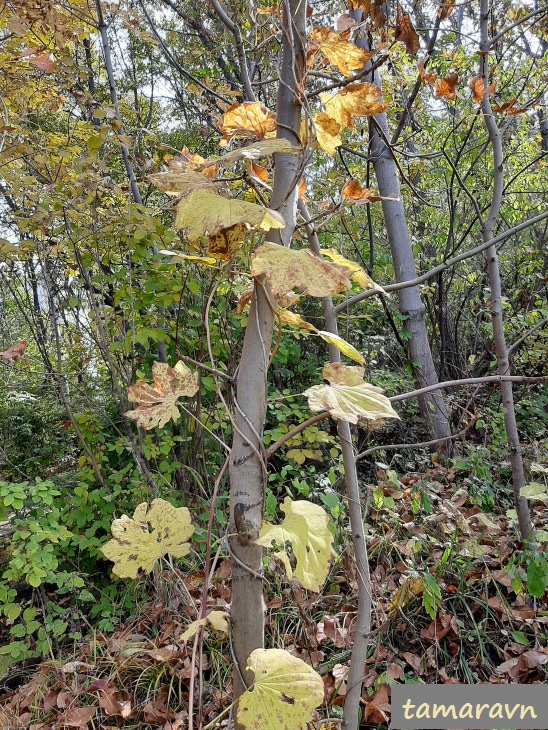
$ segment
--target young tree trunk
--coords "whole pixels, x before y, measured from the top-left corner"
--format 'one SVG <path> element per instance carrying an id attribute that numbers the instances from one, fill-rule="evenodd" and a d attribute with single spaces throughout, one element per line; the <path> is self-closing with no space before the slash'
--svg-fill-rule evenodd
<path id="1" fill-rule="evenodd" d="M 231 608 L 232 640 L 236 663 L 233 676 L 234 699 L 238 698 L 252 679 L 245 666 L 252 650 L 263 647 L 264 619 L 262 571 L 262 548 L 253 544 L 262 523 L 266 465 L 263 443 L 263 436 L 267 399 L 267 376 L 275 314 L 275 305 L 264 281 L 256 281 L 250 308 L 237 379 L 233 442 L 229 465 L 230 483 L 230 533 L 235 535 L 230 539 L 230 548 L 233 559 L 232 574 L 233 591 Z M 306 4 L 298 0 L 287 0 L 283 3 L 281 76 L 277 102 L 278 137 L 297 143 L 299 139 L 301 107 L 296 91 L 302 82 L 305 66 L 305 42 Z M 298 155 L 276 154 L 275 169 L 271 207 L 280 211 L 285 219 L 285 227 L 278 235 L 269 236 L 271 240 L 289 246 L 296 222 L 297 189 L 301 160 Z"/>
<path id="2" fill-rule="evenodd" d="M 417 276 L 413 252 L 403 203 L 401 199 L 397 165 L 387 142 L 389 135 L 387 118 L 385 113 L 374 116 L 370 124 L 370 156 L 374 167 L 379 193 L 383 197 L 396 197 L 398 200 L 383 200 L 382 206 L 387 235 L 392 257 L 396 281 L 400 282 L 413 279 Z M 422 302 L 419 288 L 416 286 L 398 290 L 399 312 L 406 317 L 405 326 L 409 334 L 409 354 L 416 377 L 421 387 L 436 384 L 438 379 L 428 338 L 425 316 L 425 309 Z M 444 439 L 451 434 L 448 414 L 441 391 L 434 391 L 419 398 L 419 404 L 423 415 L 434 438 Z M 368 38 L 357 39 L 357 46 L 368 48 Z M 374 72 L 372 81 L 382 89 L 378 73 Z M 362 11 L 356 11 L 352 14 L 359 23 L 363 17 Z"/>
<path id="3" fill-rule="evenodd" d="M 504 380 L 501 384 L 501 396 L 512 471 L 512 485 L 521 536 L 524 540 L 533 530 L 527 499 L 520 496 L 521 488 L 526 484 L 521 449 L 516 420 L 512 383 Z M 504 186 L 504 158 L 501 134 L 491 108 L 489 94 L 484 94 L 481 104 L 484 124 L 489 136 L 493 157 L 493 193 L 490 208 L 482 227 L 482 235 L 485 242 L 494 238 L 494 229 L 500 213 Z M 504 332 L 501 280 L 496 246 L 492 245 L 485 253 L 490 288 L 491 316 L 497 364 L 497 370 L 500 375 L 511 375 L 507 345 Z M 480 48 L 481 70 L 485 89 L 488 85 L 489 68 L 488 55 L 490 49 L 489 22 L 491 9 L 488 0 L 481 0 L 480 13 L 480 25 L 481 39 Z"/>
<path id="4" fill-rule="evenodd" d="M 347 692 L 345 697 L 343 715 L 345 726 L 348 730 L 358 728 L 362 687 L 371 625 L 372 596 L 369 564 L 365 532 L 355 454 L 350 423 L 338 419 L 337 428 L 343 461 L 346 494 L 348 499 L 348 512 L 355 558 L 358 590 L 358 605 L 354 629 L 354 639 L 347 681 Z M 299 200 L 299 208 L 305 222 L 310 249 L 317 255 L 321 257 L 319 241 L 305 204 Z M 338 335 L 337 315 L 331 297 L 327 297 L 322 300 L 326 331 Z M 330 344 L 329 349 L 329 362 L 340 362 L 341 358 L 339 349 Z"/>

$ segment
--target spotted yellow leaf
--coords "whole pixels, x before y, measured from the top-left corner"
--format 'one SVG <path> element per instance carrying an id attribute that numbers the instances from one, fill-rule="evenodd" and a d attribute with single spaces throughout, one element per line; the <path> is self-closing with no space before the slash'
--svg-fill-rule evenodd
<path id="1" fill-rule="evenodd" d="M 374 420 L 381 418 L 399 418 L 381 389 L 363 381 L 363 368 L 348 367 L 340 363 L 328 363 L 324 368 L 323 374 L 324 378 L 330 381 L 330 385 L 318 385 L 310 388 L 303 393 L 308 399 L 309 408 L 314 412 L 328 411 L 334 419 L 357 423 L 359 419 Z"/>
<path id="2" fill-rule="evenodd" d="M 349 289 L 351 285 L 350 278 L 350 272 L 347 268 L 324 261 L 308 250 L 293 250 L 277 244 L 267 242 L 258 247 L 251 263 L 251 274 L 255 277 L 265 274 L 268 283 L 274 297 L 279 300 L 292 290 L 297 289 L 310 296 L 319 297 L 325 297 Z"/>
<path id="3" fill-rule="evenodd" d="M 341 34 L 324 27 L 316 27 L 311 31 L 310 36 L 312 40 L 318 47 L 320 51 L 329 61 L 334 66 L 345 76 L 350 77 L 353 71 L 363 68 L 368 60 L 376 53 L 374 52 L 367 52 L 363 49 L 358 48 L 355 44 L 343 38 Z"/>
<path id="4" fill-rule="evenodd" d="M 283 228 L 285 224 L 283 217 L 277 212 L 253 203 L 223 197 L 209 190 L 200 190 L 189 195 L 178 204 L 175 224 L 176 228 L 185 229 L 189 241 L 194 242 L 204 235 L 214 236 L 220 232 L 238 225 L 243 225 L 248 229 L 259 229 L 264 231 Z"/>
<path id="5" fill-rule="evenodd" d="M 189 168 L 188 164 L 180 158 L 174 158 L 168 162 L 168 170 L 163 172 L 155 173 L 149 176 L 152 183 L 161 191 L 169 195 L 178 196 L 185 196 L 191 193 L 202 189 L 206 189 L 214 191 L 219 190 L 221 186 L 201 172 Z"/>
<path id="6" fill-rule="evenodd" d="M 178 559 L 190 551 L 189 541 L 194 531 L 189 510 L 185 507 L 175 508 L 168 502 L 161 499 L 154 499 L 149 508 L 145 502 L 136 508 L 132 519 L 126 515 L 113 521 L 111 528 L 113 538 L 101 547 L 101 551 L 106 558 L 114 562 L 113 573 L 121 578 L 137 578 L 140 571 L 149 573 L 157 560 L 167 553 Z"/>
<path id="7" fill-rule="evenodd" d="M 373 281 L 366 273 L 360 265 L 347 259 L 340 254 L 333 248 L 321 249 L 321 254 L 326 258 L 333 262 L 348 267 L 352 273 L 353 272 L 350 278 L 358 284 L 363 289 L 374 289 L 380 292 L 384 292 L 384 289 Z"/>
<path id="8" fill-rule="evenodd" d="M 328 528 L 328 515 L 322 507 L 303 500 L 293 501 L 287 496 L 281 507 L 286 516 L 281 525 L 263 524 L 256 543 L 268 547 L 274 542 L 282 548 L 286 542 L 290 542 L 296 561 L 295 576 L 304 588 L 318 592 L 327 577 L 332 553 L 332 535 Z M 284 550 L 277 554 L 284 561 L 289 578 L 292 578 L 292 570 Z"/>
<path id="9" fill-rule="evenodd" d="M 126 412 L 126 417 L 136 421 L 138 425 L 147 430 L 157 427 L 162 427 L 171 419 L 176 422 L 179 416 L 178 400 L 182 397 L 190 397 L 196 394 L 199 386 L 197 376 L 190 371 L 181 360 L 172 368 L 166 363 L 154 362 L 152 367 L 153 385 L 142 381 L 128 388 L 128 399 L 138 403 L 137 408 Z"/>
<path id="10" fill-rule="evenodd" d="M 242 103 L 234 103 L 223 115 L 219 128 L 223 136 L 220 142 L 220 146 L 226 146 L 233 138 L 238 137 L 261 139 L 268 135 L 274 135 L 276 128 L 276 119 L 274 114 L 264 107 L 258 102 L 246 102 Z"/>
<path id="11" fill-rule="evenodd" d="M 316 112 L 313 116 L 313 120 L 315 127 L 317 142 L 320 148 L 325 151 L 328 155 L 333 156 L 337 147 L 341 145 L 342 141 L 340 135 L 341 128 L 338 122 L 323 112 Z"/>
<path id="12" fill-rule="evenodd" d="M 388 108 L 388 104 L 380 101 L 381 91 L 379 87 L 370 83 L 353 83 L 331 96 L 327 95 L 322 96 L 326 114 L 337 122 L 341 129 L 350 128 L 354 125 L 354 117 L 373 116 L 383 112 Z"/>
<path id="13" fill-rule="evenodd" d="M 214 160 L 207 160 L 199 169 L 204 171 L 210 166 L 219 164 L 228 165 L 241 160 L 255 160 L 278 153 L 291 154 L 300 154 L 301 148 L 284 139 L 275 138 L 262 140 L 231 151 L 221 157 Z"/>
<path id="14" fill-rule="evenodd" d="M 238 701 L 237 722 L 246 730 L 305 730 L 312 725 L 312 711 L 323 702 L 324 692 L 322 678 L 305 662 L 282 649 L 256 649 L 250 654 L 246 669 L 254 673 L 254 681 L 252 687 L 244 692 Z"/>

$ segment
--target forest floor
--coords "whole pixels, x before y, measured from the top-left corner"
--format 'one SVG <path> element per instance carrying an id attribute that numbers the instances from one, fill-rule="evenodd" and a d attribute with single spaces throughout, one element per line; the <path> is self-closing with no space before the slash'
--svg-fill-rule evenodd
<path id="1" fill-rule="evenodd" d="M 393 473 L 379 471 L 378 485 L 370 497 L 368 522 L 373 610 L 370 651 L 364 670 L 362 727 L 383 727 L 389 723 L 391 686 L 395 683 L 548 683 L 548 593 L 533 599 L 526 590 L 528 563 L 520 564 L 521 544 L 510 512 L 508 496 L 495 495 L 495 507 L 487 515 L 470 497 L 471 481 L 452 469 L 437 465 L 421 474 L 409 474 L 398 479 Z M 0 728 L 38 730 L 74 728 L 187 730 L 190 694 L 194 701 L 194 726 L 224 727 L 230 715 L 215 723 L 216 716 L 231 703 L 231 648 L 226 636 L 208 628 L 201 640 L 181 641 L 181 634 L 196 617 L 204 581 L 203 570 L 183 573 L 166 562 L 147 583 L 149 599 L 127 623 L 108 636 L 95 631 L 86 641 L 65 648 L 61 657 L 35 666 L 20 685 L 0 696 Z M 267 646 L 283 647 L 313 666 L 323 676 L 325 703 L 317 717 L 341 718 L 346 688 L 345 681 L 352 643 L 357 589 L 354 563 L 348 547 L 348 536 L 341 525 L 336 538 L 338 556 L 322 594 L 312 594 L 286 579 L 273 559 L 266 567 Z M 219 561 L 210 586 L 209 609 L 226 610 L 231 600 L 230 558 Z M 548 505 L 536 500 L 533 504 L 536 527 L 548 529 Z"/>

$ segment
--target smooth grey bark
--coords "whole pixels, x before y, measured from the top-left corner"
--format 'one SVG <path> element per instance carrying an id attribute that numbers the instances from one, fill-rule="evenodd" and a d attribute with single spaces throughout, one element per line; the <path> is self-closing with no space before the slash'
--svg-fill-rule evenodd
<path id="1" fill-rule="evenodd" d="M 512 385 L 511 381 L 503 381 L 500 385 L 504 419 L 512 469 L 512 488 L 521 536 L 525 540 L 533 529 L 529 508 L 528 500 L 520 495 L 521 489 L 526 483 L 516 419 Z M 499 217 L 504 192 L 504 160 L 502 136 L 491 108 L 489 95 L 484 93 L 481 105 L 484 124 L 490 140 L 493 160 L 493 187 L 491 204 L 487 216 L 482 225 L 482 235 L 485 242 L 493 241 L 495 226 Z M 485 256 L 490 288 L 491 316 L 498 374 L 503 375 L 511 375 L 507 345 L 504 332 L 504 318 L 502 306 L 502 287 L 496 246 L 492 245 L 485 251 Z M 489 84 L 489 63 L 488 56 L 492 42 L 489 36 L 489 20 L 491 10 L 489 0 L 481 0 L 480 11 L 480 67 L 485 89 Z"/>
<path id="2" fill-rule="evenodd" d="M 397 198 L 397 200 L 382 200 L 382 207 L 388 241 L 391 251 L 396 281 L 397 283 L 417 278 L 415 262 L 400 189 L 397 166 L 389 146 L 389 131 L 386 113 L 382 113 L 372 119 L 370 125 L 370 156 L 374 169 L 380 196 Z M 422 386 L 438 383 L 438 376 L 436 371 L 428 338 L 424 307 L 418 286 L 413 286 L 398 291 L 399 312 L 406 317 L 405 327 L 409 334 L 409 353 L 417 381 Z M 451 435 L 448 413 L 441 391 L 434 391 L 419 398 L 420 409 L 432 435 L 436 438 L 444 439 Z M 366 37 L 357 40 L 357 46 L 368 48 L 368 42 Z M 373 71 L 373 82 L 382 88 L 378 72 Z M 354 11 L 353 16 L 359 23 L 362 19 L 362 11 Z"/>
<path id="3" fill-rule="evenodd" d="M 264 609 L 262 575 L 262 547 L 253 544 L 262 523 L 266 477 L 266 461 L 263 439 L 267 400 L 267 378 L 276 306 L 263 279 L 255 282 L 237 377 L 233 441 L 229 464 L 230 486 L 230 548 L 233 559 L 232 572 L 233 590 L 231 608 L 232 642 L 236 666 L 233 675 L 233 695 L 236 700 L 254 677 L 246 670 L 247 659 L 252 651 L 264 645 Z M 282 53 L 277 108 L 278 137 L 295 143 L 299 138 L 301 107 L 296 91 L 303 79 L 305 64 L 306 3 L 299 0 L 286 0 L 283 5 L 282 26 Z M 286 227 L 281 232 L 268 236 L 271 240 L 289 246 L 296 223 L 296 212 L 298 173 L 301 161 L 298 155 L 276 154 L 271 206 L 283 215 Z"/>
<path id="4" fill-rule="evenodd" d="M 355 625 L 354 641 L 347 680 L 347 690 L 344 703 L 343 716 L 345 727 L 349 730 L 358 729 L 360 710 L 360 701 L 371 626 L 372 599 L 370 574 L 365 533 L 355 455 L 350 425 L 347 421 L 337 420 L 337 428 L 343 461 L 346 494 L 348 498 L 348 510 L 356 567 L 358 590 L 358 604 Z M 320 244 L 304 202 L 299 201 L 299 209 L 305 221 L 309 246 L 316 255 L 320 256 Z M 326 331 L 338 335 L 337 315 L 331 296 L 322 299 Z M 329 362 L 341 362 L 340 350 L 329 344 Z"/>

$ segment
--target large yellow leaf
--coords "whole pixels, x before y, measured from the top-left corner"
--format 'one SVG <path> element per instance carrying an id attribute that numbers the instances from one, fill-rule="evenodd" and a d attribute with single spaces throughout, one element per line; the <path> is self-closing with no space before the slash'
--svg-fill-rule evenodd
<path id="1" fill-rule="evenodd" d="M 290 541 L 296 561 L 295 575 L 303 587 L 318 593 L 327 576 L 332 552 L 332 535 L 328 528 L 328 515 L 321 507 L 304 500 L 294 502 L 287 496 L 280 508 L 286 515 L 282 525 L 263 524 L 256 543 L 268 548 L 274 542 L 282 547 Z M 293 577 L 287 554 L 281 551 L 275 555 L 283 560 L 289 578 Z"/>
<path id="2" fill-rule="evenodd" d="M 154 499 L 147 513 L 148 504 L 142 503 L 136 508 L 133 519 L 125 515 L 113 521 L 111 528 L 113 538 L 102 547 L 101 551 L 106 558 L 114 562 L 113 573 L 121 578 L 137 578 L 140 570 L 149 574 L 157 560 L 167 553 L 179 559 L 190 551 L 189 541 L 194 531 L 189 510 L 185 507 L 175 508 L 168 502 L 161 499 Z"/>
<path id="3" fill-rule="evenodd" d="M 251 263 L 251 274 L 255 277 L 265 274 L 272 293 L 278 300 L 292 290 L 297 289 L 310 296 L 325 297 L 351 288 L 350 276 L 351 272 L 346 267 L 326 262 L 321 259 L 308 250 L 293 250 L 277 244 L 267 242 L 257 248 Z"/>
<path id="4" fill-rule="evenodd" d="M 256 649 L 250 655 L 246 669 L 254 673 L 253 687 L 242 694 L 238 702 L 237 721 L 247 730 L 305 730 L 312 725 L 311 712 L 323 702 L 324 692 L 321 676 L 302 660 L 281 649 Z"/>
<path id="5" fill-rule="evenodd" d="M 360 352 L 344 339 L 339 336 L 326 331 L 318 331 L 319 336 L 326 342 L 334 346 L 343 354 L 350 359 L 363 365 L 365 361 Z"/>
<path id="6" fill-rule="evenodd" d="M 138 407 L 125 413 L 127 417 L 136 421 L 138 425 L 147 430 L 157 427 L 163 427 L 171 418 L 175 423 L 180 415 L 177 403 L 180 397 L 191 397 L 198 391 L 198 378 L 180 360 L 173 369 L 165 363 L 155 362 L 152 367 L 153 384 L 151 385 L 143 381 L 129 387 L 128 392 L 128 399 L 138 403 Z"/>
<path id="7" fill-rule="evenodd" d="M 329 61 L 332 65 L 336 66 L 341 73 L 348 77 L 352 76 L 353 71 L 363 68 L 366 62 L 373 56 L 375 52 L 367 52 L 363 49 L 358 48 L 355 44 L 342 38 L 341 35 L 325 27 L 316 27 L 311 31 L 310 36 L 312 40 L 316 43 L 320 51 Z"/>
<path id="8" fill-rule="evenodd" d="M 276 129 L 276 119 L 274 114 L 264 107 L 258 102 L 245 102 L 243 103 L 235 103 L 224 113 L 219 127 L 223 137 L 220 142 L 220 146 L 225 146 L 235 137 L 262 139 L 268 134 L 273 134 Z"/>
<path id="9" fill-rule="evenodd" d="M 365 116 L 373 116 L 383 112 L 388 108 L 388 104 L 379 100 L 382 92 L 376 85 L 369 83 L 355 83 L 347 86 L 332 96 L 325 95 L 321 97 L 325 107 L 325 113 L 339 124 L 341 129 L 354 126 L 354 117 Z"/>
<path id="10" fill-rule="evenodd" d="M 352 272 L 353 272 L 350 278 L 354 281 L 363 289 L 373 289 L 380 292 L 384 292 L 384 289 L 373 281 L 366 273 L 361 266 L 355 262 L 348 260 L 336 251 L 336 249 L 331 248 L 327 249 L 321 249 L 321 254 L 332 262 L 337 263 L 346 267 Z"/>
<path id="11" fill-rule="evenodd" d="M 227 199 L 208 190 L 200 190 L 189 195 L 179 203 L 174 227 L 185 229 L 190 242 L 194 242 L 207 233 L 212 237 L 221 231 L 241 224 L 250 229 L 270 230 L 283 228 L 285 224 L 282 216 L 276 211 L 245 201 Z"/>
<path id="12" fill-rule="evenodd" d="M 316 112 L 313 116 L 313 121 L 315 126 L 317 141 L 320 148 L 325 151 L 328 155 L 333 156 L 337 147 L 341 145 L 342 141 L 340 135 L 340 124 L 323 112 Z"/>
<path id="13" fill-rule="evenodd" d="M 359 419 L 374 420 L 381 418 L 399 418 L 381 389 L 363 381 L 363 368 L 348 367 L 340 363 L 329 363 L 324 366 L 323 375 L 332 384 L 313 386 L 303 393 L 308 399 L 309 408 L 314 412 L 319 412 L 327 410 L 334 419 L 357 423 Z"/>

